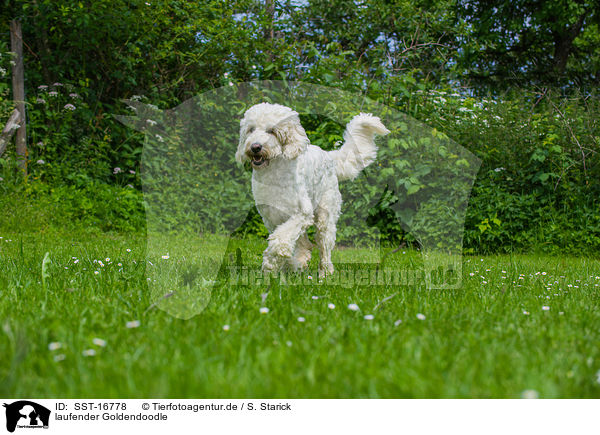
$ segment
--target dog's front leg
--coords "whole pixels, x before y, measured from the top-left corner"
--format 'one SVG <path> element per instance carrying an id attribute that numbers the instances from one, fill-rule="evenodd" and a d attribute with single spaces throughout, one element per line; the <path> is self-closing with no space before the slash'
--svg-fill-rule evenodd
<path id="1" fill-rule="evenodd" d="M 270 272 L 278 270 L 291 258 L 294 253 L 296 244 L 299 238 L 313 222 L 313 218 L 312 213 L 302 212 L 294 215 L 284 223 L 278 226 L 268 238 L 268 246 L 263 255 L 263 272 Z"/>

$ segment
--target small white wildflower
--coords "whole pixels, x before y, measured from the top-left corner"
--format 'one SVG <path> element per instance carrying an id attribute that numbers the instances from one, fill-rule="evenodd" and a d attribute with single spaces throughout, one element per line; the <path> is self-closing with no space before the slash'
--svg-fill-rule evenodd
<path id="1" fill-rule="evenodd" d="M 529 315 L 530 313 L 527 311 L 523 311 L 524 316 L 525 315 Z"/>
<path id="2" fill-rule="evenodd" d="M 329 303 L 328 306 L 328 308 L 332 310 L 335 309 L 335 305 L 333 303 Z"/>
<path id="3" fill-rule="evenodd" d="M 40 159 L 39 161 L 38 159 L 36 163 L 41 165 L 45 164 L 45 161 Z"/>
<path id="4" fill-rule="evenodd" d="M 48 349 L 51 351 L 53 351 L 61 348 L 62 346 L 63 345 L 59 342 L 51 342 L 50 344 L 49 342 Z"/>
<path id="5" fill-rule="evenodd" d="M 265 307 L 261 307 L 259 311 L 262 314 L 267 314 L 269 312 L 269 308 Z"/>
<path id="6" fill-rule="evenodd" d="M 152 126 L 157 125 L 157 121 L 151 119 L 147 119 L 146 122 Z"/>
<path id="7" fill-rule="evenodd" d="M 64 105 L 64 109 L 70 110 L 72 111 L 76 110 L 76 106 L 72 105 L 74 104 L 67 103 L 69 104 Z"/>
<path id="8" fill-rule="evenodd" d="M 49 87 L 46 85 L 40 85 L 39 84 L 38 89 L 43 90 L 47 89 Z"/>
<path id="9" fill-rule="evenodd" d="M 63 85 L 63 84 L 59 82 L 56 82 L 52 85 L 58 87 L 64 86 Z"/>
<path id="10" fill-rule="evenodd" d="M 358 305 L 353 303 L 352 303 L 348 305 L 348 309 L 354 311 L 358 311 L 359 309 Z"/>
<path id="11" fill-rule="evenodd" d="M 162 136 L 158 134 L 155 135 L 155 136 L 158 141 L 160 142 L 164 142 L 164 140 Z"/>
<path id="12" fill-rule="evenodd" d="M 79 95 L 76 93 L 71 93 L 70 92 L 69 97 L 74 98 L 74 99 L 79 98 Z"/>
<path id="13" fill-rule="evenodd" d="M 292 346 L 292 342 L 288 340 L 287 342 L 286 340 L 286 344 L 289 348 L 290 347 Z"/>
<path id="14" fill-rule="evenodd" d="M 139 320 L 133 320 L 135 321 L 130 321 L 126 323 L 126 328 L 132 329 L 133 328 L 138 328 L 140 325 L 141 324 Z"/>
<path id="15" fill-rule="evenodd" d="M 424 314 L 420 313 L 419 313 L 416 315 L 417 319 L 421 320 L 425 320 L 426 318 L 426 316 Z"/>
<path id="16" fill-rule="evenodd" d="M 535 390 L 526 390 L 522 392 L 521 397 L 524 399 L 538 399 L 539 397 L 539 395 L 537 391 Z"/>
<path id="17" fill-rule="evenodd" d="M 394 326 L 398 326 L 403 322 L 401 321 L 403 320 L 399 319 L 394 322 Z"/>
<path id="18" fill-rule="evenodd" d="M 55 362 L 59 362 L 65 359 L 67 357 L 63 354 L 58 354 L 54 356 L 54 360 Z"/>
<path id="19" fill-rule="evenodd" d="M 302 322 L 301 323 L 305 322 L 306 319 L 303 317 L 299 317 L 297 318 L 298 322 Z"/>
<path id="20" fill-rule="evenodd" d="M 320 298 L 317 296 L 313 295 L 311 298 L 314 300 L 318 300 Z"/>
<path id="21" fill-rule="evenodd" d="M 550 307 L 548 306 L 542 306 L 542 310 L 545 311 L 549 311 L 550 309 Z"/>
<path id="22" fill-rule="evenodd" d="M 82 352 L 83 356 L 92 356 L 96 355 L 96 351 L 93 349 L 87 349 Z"/>
<path id="23" fill-rule="evenodd" d="M 94 274 L 97 275 L 99 274 L 99 271 L 94 271 Z"/>
<path id="24" fill-rule="evenodd" d="M 223 325 L 222 329 L 224 330 L 222 331 L 228 331 L 230 330 L 230 326 L 226 324 L 227 325 Z"/>
<path id="25" fill-rule="evenodd" d="M 131 249 L 127 248 L 126 251 L 127 252 L 131 252 Z"/>
<path id="26" fill-rule="evenodd" d="M 58 96 L 58 92 L 54 91 L 50 91 L 48 95 L 52 97 Z"/>
<path id="27" fill-rule="evenodd" d="M 162 258 L 163 259 L 167 260 L 168 259 L 171 257 L 167 254 L 168 255 L 163 255 Z"/>
<path id="28" fill-rule="evenodd" d="M 129 173 L 134 175 L 135 173 L 136 175 L 136 171 L 134 170 L 129 170 Z"/>
<path id="29" fill-rule="evenodd" d="M 93 344 L 94 344 L 100 347 L 105 347 L 107 343 L 106 341 L 100 338 L 95 338 L 92 340 Z"/>
<path id="30" fill-rule="evenodd" d="M 309 275 L 306 277 L 310 280 L 311 280 L 314 278 L 310 275 Z"/>
<path id="31" fill-rule="evenodd" d="M 47 102 L 42 98 L 37 98 L 36 101 L 36 103 L 40 104 L 44 104 Z"/>
<path id="32" fill-rule="evenodd" d="M 374 315 L 368 314 L 370 315 L 365 315 L 364 318 L 366 320 L 372 320 L 374 319 Z"/>

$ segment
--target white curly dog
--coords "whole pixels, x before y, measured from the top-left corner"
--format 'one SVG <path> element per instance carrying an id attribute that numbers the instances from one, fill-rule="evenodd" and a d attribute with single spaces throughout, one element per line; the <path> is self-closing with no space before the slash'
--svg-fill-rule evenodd
<path id="1" fill-rule="evenodd" d="M 356 116 L 347 124 L 342 148 L 328 152 L 311 144 L 300 122 L 298 113 L 287 107 L 278 104 L 260 103 L 247 110 L 240 124 L 240 137 L 235 159 L 240 163 L 250 162 L 253 169 L 252 178 L 252 190 L 257 208 L 269 232 L 268 245 L 263 254 L 262 270 L 266 273 L 280 270 L 285 267 L 295 271 L 305 268 L 310 260 L 313 246 L 305 232 L 313 224 L 316 228 L 315 240 L 320 254 L 319 276 L 325 276 L 334 272 L 331 255 L 336 239 L 336 224 L 340 214 L 342 200 L 337 181 L 353 179 L 376 159 L 377 148 L 374 141 L 374 134 L 385 135 L 389 133 L 378 117 L 362 113 Z"/>

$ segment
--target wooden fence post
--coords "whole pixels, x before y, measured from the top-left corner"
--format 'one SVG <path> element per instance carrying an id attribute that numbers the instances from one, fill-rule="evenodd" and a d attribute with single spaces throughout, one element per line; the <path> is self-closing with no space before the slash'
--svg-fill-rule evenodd
<path id="1" fill-rule="evenodd" d="M 14 54 L 12 65 L 12 77 L 13 97 L 16 107 L 20 115 L 20 126 L 16 134 L 16 150 L 19 167 L 27 174 L 27 161 L 28 155 L 26 137 L 26 121 L 25 102 L 24 79 L 23 46 L 21 27 L 20 21 L 16 20 L 11 20 L 10 24 L 11 46 L 11 50 Z"/>

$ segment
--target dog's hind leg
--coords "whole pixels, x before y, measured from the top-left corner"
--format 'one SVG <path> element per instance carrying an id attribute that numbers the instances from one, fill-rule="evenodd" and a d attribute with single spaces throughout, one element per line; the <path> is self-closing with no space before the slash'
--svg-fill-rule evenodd
<path id="1" fill-rule="evenodd" d="M 316 214 L 315 224 L 316 228 L 316 233 L 315 237 L 320 256 L 319 272 L 319 276 L 322 277 L 333 274 L 334 270 L 333 264 L 331 260 L 331 256 L 336 240 L 336 226 L 340 211 L 341 200 L 327 203 L 328 207 L 319 207 Z"/>
<path id="2" fill-rule="evenodd" d="M 294 253 L 290 261 L 290 265 L 294 271 L 298 271 L 306 268 L 310 262 L 313 245 L 310 241 L 307 234 L 305 233 L 298 239 Z"/>

